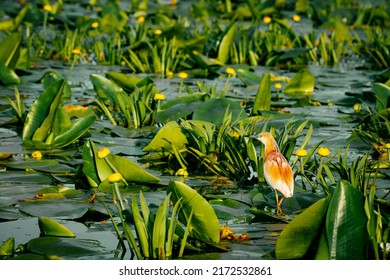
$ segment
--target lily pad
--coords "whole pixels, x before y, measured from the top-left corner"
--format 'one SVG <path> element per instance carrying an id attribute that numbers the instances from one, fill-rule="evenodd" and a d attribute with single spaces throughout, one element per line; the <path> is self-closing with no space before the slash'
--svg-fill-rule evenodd
<path id="1" fill-rule="evenodd" d="M 313 94 L 315 81 L 314 76 L 308 69 L 301 69 L 289 82 L 286 86 L 284 90 L 285 95 L 298 96 L 305 96 Z"/>
<path id="2" fill-rule="evenodd" d="M 176 121 L 171 121 L 166 124 L 160 129 L 152 140 L 148 145 L 144 147 L 143 152 L 160 152 L 166 150 L 171 150 L 171 144 L 177 145 L 178 149 L 183 149 L 188 142 L 186 137 L 183 133 L 181 128 Z"/>
<path id="3" fill-rule="evenodd" d="M 75 234 L 63 225 L 56 221 L 52 219 L 45 217 L 39 217 L 38 220 L 38 225 L 40 229 L 41 235 L 51 236 L 68 237 L 75 237 Z"/>

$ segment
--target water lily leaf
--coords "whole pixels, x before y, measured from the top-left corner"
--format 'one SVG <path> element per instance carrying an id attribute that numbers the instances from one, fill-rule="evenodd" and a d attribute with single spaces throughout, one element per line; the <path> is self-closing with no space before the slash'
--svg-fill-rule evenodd
<path id="1" fill-rule="evenodd" d="M 144 147 L 143 152 L 160 152 L 166 150 L 171 150 L 171 144 L 176 145 L 179 150 L 185 148 L 185 146 L 188 142 L 187 139 L 178 123 L 175 121 L 171 121 L 166 124 L 159 130 L 155 136 L 148 145 Z"/>
<path id="2" fill-rule="evenodd" d="M 218 48 L 218 55 L 217 59 L 223 64 L 227 63 L 229 58 L 229 50 L 233 42 L 236 29 L 236 22 L 233 21 L 232 23 L 228 25 L 223 33 L 221 41 Z"/>
<path id="3" fill-rule="evenodd" d="M 296 259 L 303 258 L 307 252 L 316 237 L 319 236 L 319 230 L 323 223 L 329 202 L 330 199 L 322 198 L 303 211 L 302 213 L 297 216 L 284 228 L 279 237 L 276 244 L 276 259 Z"/>
<path id="4" fill-rule="evenodd" d="M 95 156 L 97 159 L 97 153 L 98 149 L 94 142 L 90 140 L 87 140 L 84 145 L 82 154 L 83 162 L 82 170 L 87 179 L 91 187 L 96 187 L 99 185 L 100 181 L 97 168 L 97 161 L 95 164 Z M 110 167 L 106 164 L 104 160 L 103 161 L 99 161 L 99 163 L 101 162 L 108 175 L 104 177 L 106 177 L 107 178 L 112 171 Z"/>
<path id="5" fill-rule="evenodd" d="M 29 160 L 13 162 L 8 163 L 7 166 L 8 168 L 26 170 L 30 169 L 33 170 L 51 173 L 60 173 L 64 174 L 73 173 L 75 172 L 75 169 L 71 166 L 60 163 L 58 160 L 50 159 L 44 160 Z"/>
<path id="6" fill-rule="evenodd" d="M 262 78 L 255 98 L 252 113 L 252 115 L 258 115 L 261 111 L 266 110 L 270 110 L 271 106 L 271 77 L 269 73 L 265 73 Z"/>
<path id="7" fill-rule="evenodd" d="M 54 218 L 69 219 L 76 219 L 80 218 L 86 214 L 89 208 L 88 202 L 78 201 L 72 201 L 65 199 L 44 199 L 40 200 L 23 201 L 20 205 L 19 210 L 32 216 L 38 217 L 45 216 Z"/>
<path id="8" fill-rule="evenodd" d="M 45 174 L 33 173 L 27 173 L 24 171 L 8 171 L 4 172 L 0 172 L 0 180 L 2 183 L 6 182 L 17 183 L 21 183 L 40 184 L 53 184 L 54 182 L 53 178 L 49 175 Z"/>
<path id="9" fill-rule="evenodd" d="M 248 67 L 242 66 L 240 66 L 236 68 L 236 72 L 237 76 L 246 86 L 257 85 L 261 82 L 262 78 L 261 76 L 257 75 Z"/>
<path id="10" fill-rule="evenodd" d="M 284 93 L 288 95 L 297 96 L 309 95 L 313 94 L 315 81 L 314 76 L 308 69 L 301 69 L 289 82 L 286 86 L 284 90 Z"/>
<path id="11" fill-rule="evenodd" d="M 170 121 L 175 121 L 180 118 L 184 118 L 193 113 L 196 108 L 201 104 L 203 99 L 207 94 L 203 93 L 195 93 L 191 94 L 183 95 L 177 98 L 171 100 L 165 101 L 161 104 L 160 108 L 157 112 L 156 117 L 156 122 L 161 123 L 166 123 Z"/>
<path id="12" fill-rule="evenodd" d="M 65 80 L 59 80 L 44 90 L 34 103 L 32 105 L 28 114 L 27 113 L 26 119 L 23 130 L 23 141 L 28 141 L 30 140 L 43 142 L 48 137 L 53 121 L 55 113 L 57 109 L 61 102 L 64 87 L 65 83 Z"/>
<path id="13" fill-rule="evenodd" d="M 14 255 L 15 241 L 14 237 L 9 237 L 0 247 L 0 256 L 12 256 Z"/>
<path id="14" fill-rule="evenodd" d="M 40 195 L 40 197 L 45 198 L 65 198 L 70 197 L 79 196 L 83 194 L 84 193 L 80 190 L 75 189 L 59 185 L 55 185 L 57 186 L 52 186 L 38 190 L 36 193 Z"/>
<path id="15" fill-rule="evenodd" d="M 59 133 L 61 134 L 56 135 L 53 141 L 52 145 L 57 148 L 61 148 L 66 146 L 72 143 L 84 135 L 92 125 L 95 121 L 96 117 L 97 116 L 91 115 L 79 119 L 75 121 L 69 126 L 68 126 Z"/>
<path id="16" fill-rule="evenodd" d="M 168 188 L 168 193 L 172 193 L 171 198 L 175 204 L 181 197 L 183 207 L 179 213 L 179 220 L 186 226 L 190 226 L 193 234 L 197 238 L 206 242 L 210 242 L 219 243 L 220 237 L 219 229 L 220 227 L 219 221 L 212 206 L 198 192 L 182 182 L 176 181 L 170 181 Z M 192 217 L 189 225 L 186 224 L 193 210 Z"/>
<path id="17" fill-rule="evenodd" d="M 4 63 L 5 62 L 0 61 L 0 82 L 5 85 L 20 84 L 20 79 L 18 75 L 11 69 L 7 67 Z"/>
<path id="18" fill-rule="evenodd" d="M 19 219 L 21 215 L 17 208 L 16 208 L 12 206 L 0 206 L 0 221 L 10 221 Z"/>
<path id="19" fill-rule="evenodd" d="M 48 256 L 57 256 L 65 258 L 78 258 L 91 256 L 103 253 L 104 249 L 98 241 L 84 239 L 80 239 L 61 237 L 46 236 L 32 239 L 27 243 L 27 247 L 28 251 L 41 255 Z"/>
<path id="20" fill-rule="evenodd" d="M 238 102 L 225 98 L 212 98 L 199 105 L 199 106 L 195 111 L 193 115 L 193 120 L 201 120 L 213 123 L 218 126 L 222 125 L 224 121 L 225 114 L 227 109 L 232 113 L 232 120 L 233 122 L 244 117 L 245 113 Z"/>
<path id="21" fill-rule="evenodd" d="M 64 79 L 60 73 L 54 70 L 49 70 L 51 71 L 48 71 L 43 74 L 42 80 L 44 84 L 44 89 L 48 88 L 50 85 L 57 81 Z M 68 83 L 65 83 L 64 92 L 63 98 L 70 98 L 71 96 L 71 91 L 70 87 Z"/>
<path id="22" fill-rule="evenodd" d="M 367 226 L 367 217 L 364 208 L 364 198 L 360 191 L 351 184 L 344 180 L 340 180 L 337 185 L 331 198 L 328 211 L 326 217 L 326 230 L 329 249 L 329 255 L 330 259 L 357 259 L 359 260 L 366 259 L 367 245 L 369 239 L 366 226 Z"/>
<path id="23" fill-rule="evenodd" d="M 269 59 L 267 60 L 266 65 L 269 66 L 274 65 L 279 62 L 285 60 L 292 59 L 298 57 L 303 54 L 311 50 L 311 48 L 293 48 L 295 49 L 281 50 L 274 50 L 272 53 L 273 56 Z"/>
<path id="24" fill-rule="evenodd" d="M 19 58 L 20 52 L 20 46 L 22 39 L 22 34 L 19 32 L 15 32 L 17 33 L 12 33 L 7 37 L 0 42 L 0 50 L 1 48 L 0 57 L 0 62 L 2 62 L 10 69 L 14 69 L 17 62 Z"/>
<path id="25" fill-rule="evenodd" d="M 68 237 L 75 237 L 76 235 L 66 227 L 58 222 L 54 220 L 47 217 L 39 217 L 38 220 L 38 225 L 40 229 L 41 235 L 49 236 Z"/>
<path id="26" fill-rule="evenodd" d="M 121 173 L 124 179 L 129 182 L 142 183 L 156 183 L 160 181 L 159 178 L 151 174 L 141 167 L 127 158 L 116 155 L 110 154 L 106 157 L 113 165 L 116 168 L 117 172 Z"/>

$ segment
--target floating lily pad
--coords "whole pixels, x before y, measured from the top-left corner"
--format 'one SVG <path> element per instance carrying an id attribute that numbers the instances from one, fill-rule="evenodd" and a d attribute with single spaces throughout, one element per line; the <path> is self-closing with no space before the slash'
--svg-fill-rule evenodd
<path id="1" fill-rule="evenodd" d="M 61 163 L 57 160 L 24 160 L 26 161 L 21 161 L 9 163 L 7 165 L 8 168 L 17 169 L 27 170 L 29 169 L 43 172 L 54 173 L 61 173 L 63 174 L 72 173 L 76 172 L 74 168 L 67 165 Z"/>
<path id="2" fill-rule="evenodd" d="M 63 225 L 56 221 L 52 219 L 45 217 L 39 217 L 38 220 L 38 225 L 40 229 L 41 235 L 51 236 L 66 237 L 75 237 L 75 234 Z"/>

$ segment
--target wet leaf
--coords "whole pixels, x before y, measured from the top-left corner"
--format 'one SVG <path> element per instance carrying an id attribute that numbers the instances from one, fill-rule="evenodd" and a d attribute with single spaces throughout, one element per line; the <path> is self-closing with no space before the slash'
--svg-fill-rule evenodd
<path id="1" fill-rule="evenodd" d="M 52 219 L 45 217 L 39 217 L 38 220 L 38 225 L 40 229 L 41 235 L 49 236 L 68 237 L 75 237 L 75 234 L 66 227 L 58 222 Z"/>
<path id="2" fill-rule="evenodd" d="M 65 258 L 81 258 L 100 254 L 104 252 L 104 248 L 100 244 L 98 241 L 83 239 L 66 238 L 62 237 L 55 237 L 48 236 L 31 239 L 27 244 L 27 249 L 31 252 L 49 257 L 52 256 L 57 256 Z"/>

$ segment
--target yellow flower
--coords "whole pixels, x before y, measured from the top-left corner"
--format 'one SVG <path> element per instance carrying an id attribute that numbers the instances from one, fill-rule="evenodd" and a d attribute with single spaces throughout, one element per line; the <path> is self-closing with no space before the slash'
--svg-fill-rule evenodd
<path id="1" fill-rule="evenodd" d="M 174 74 L 172 71 L 167 71 L 167 73 L 166 74 L 168 78 L 172 78 Z"/>
<path id="2" fill-rule="evenodd" d="M 199 53 L 199 51 L 195 50 L 194 50 L 191 52 L 195 55 L 198 55 Z"/>
<path id="3" fill-rule="evenodd" d="M 160 29 L 156 29 L 154 32 L 155 35 L 161 35 L 162 34 L 162 30 Z"/>
<path id="4" fill-rule="evenodd" d="M 72 50 L 72 54 L 80 54 L 81 52 L 81 50 L 77 48 L 76 48 Z"/>
<path id="5" fill-rule="evenodd" d="M 94 22 L 91 24 L 92 28 L 97 28 L 99 26 L 99 22 L 95 21 L 97 22 Z"/>
<path id="6" fill-rule="evenodd" d="M 301 19 L 299 15 L 294 15 L 292 18 L 294 22 L 299 22 Z"/>
<path id="7" fill-rule="evenodd" d="M 137 22 L 140 24 L 144 23 L 145 19 L 145 17 L 143 16 L 141 16 L 137 18 Z"/>
<path id="8" fill-rule="evenodd" d="M 188 74 L 184 72 L 179 72 L 178 74 L 179 78 L 184 79 L 186 79 L 188 76 Z"/>
<path id="9" fill-rule="evenodd" d="M 162 93 L 156 93 L 154 96 L 154 100 L 164 100 L 166 98 L 164 94 Z"/>
<path id="10" fill-rule="evenodd" d="M 276 89 L 281 89 L 282 88 L 282 84 L 281 83 L 277 83 L 274 85 Z"/>
<path id="11" fill-rule="evenodd" d="M 234 69 L 230 67 L 226 68 L 226 73 L 231 75 L 235 75 L 236 73 Z"/>
<path id="12" fill-rule="evenodd" d="M 117 172 L 112 174 L 107 178 L 110 183 L 113 183 L 118 182 L 122 180 L 122 176 L 121 173 Z"/>
<path id="13" fill-rule="evenodd" d="M 307 155 L 307 151 L 304 149 L 299 149 L 296 151 L 296 155 L 299 157 L 305 157 Z"/>
<path id="14" fill-rule="evenodd" d="M 44 5 L 43 9 L 44 11 L 51 12 L 52 10 L 52 9 L 51 5 Z"/>
<path id="15" fill-rule="evenodd" d="M 241 135 L 240 134 L 237 130 L 233 129 L 231 129 L 228 131 L 228 135 L 232 137 L 237 138 Z"/>
<path id="16" fill-rule="evenodd" d="M 390 143 L 387 143 L 383 146 L 387 149 L 390 149 Z"/>
<path id="17" fill-rule="evenodd" d="M 101 159 L 104 158 L 109 154 L 110 154 L 110 150 L 107 148 L 105 147 L 99 150 L 97 155 L 99 156 L 97 157 Z"/>
<path id="18" fill-rule="evenodd" d="M 323 157 L 327 157 L 330 153 L 330 150 L 328 148 L 324 147 L 320 147 L 317 152 L 318 152 L 319 155 Z"/>
<path id="19" fill-rule="evenodd" d="M 187 176 L 189 175 L 187 170 L 186 170 L 182 168 L 180 168 L 175 174 L 175 176 Z"/>
<path id="20" fill-rule="evenodd" d="M 266 16 L 263 18 L 263 22 L 267 24 L 269 24 L 272 20 L 272 18 L 268 16 Z"/>
<path id="21" fill-rule="evenodd" d="M 31 154 L 32 158 L 38 159 L 42 159 L 42 153 L 39 151 L 35 151 Z"/>
<path id="22" fill-rule="evenodd" d="M 359 113 L 362 109 L 362 104 L 358 103 L 356 103 L 353 107 L 354 111 L 357 113 Z"/>

